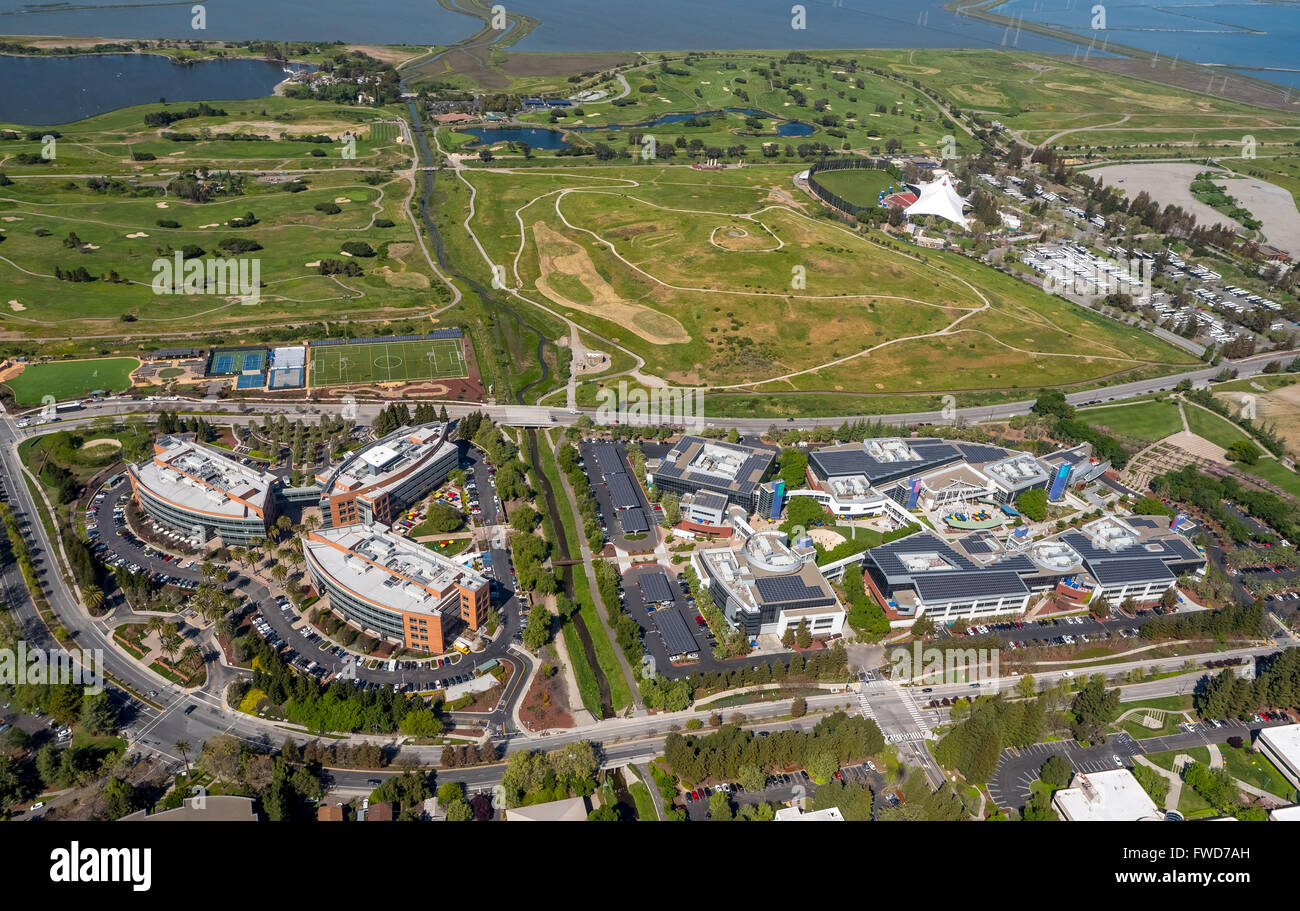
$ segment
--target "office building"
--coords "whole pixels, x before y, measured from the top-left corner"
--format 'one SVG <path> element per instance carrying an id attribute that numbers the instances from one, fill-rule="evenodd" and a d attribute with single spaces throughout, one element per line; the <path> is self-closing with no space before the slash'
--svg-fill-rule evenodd
<path id="1" fill-rule="evenodd" d="M 188 537 L 201 546 L 218 536 L 225 545 L 245 545 L 255 539 L 265 538 L 274 519 L 279 479 L 273 475 L 244 466 L 231 457 L 192 441 L 164 435 L 154 443 L 154 455 L 149 461 L 128 467 L 128 475 L 136 501 L 142 511 L 154 521 Z"/>
<path id="2" fill-rule="evenodd" d="M 325 526 L 344 526 L 356 523 L 392 525 L 403 511 L 421 500 L 444 482 L 459 460 L 458 449 L 448 437 L 449 425 L 434 423 L 425 425 L 401 428 L 351 454 L 340 464 L 316 476 L 322 491 L 319 503 Z"/>
<path id="3" fill-rule="evenodd" d="M 437 654 L 447 650 L 462 626 L 475 631 L 486 622 L 490 601 L 490 583 L 485 577 L 429 548 L 377 526 L 356 524 L 342 527 L 323 528 L 311 533 L 304 543 L 307 574 L 320 594 L 329 598 L 329 606 L 338 616 L 362 629 L 410 649 Z"/>

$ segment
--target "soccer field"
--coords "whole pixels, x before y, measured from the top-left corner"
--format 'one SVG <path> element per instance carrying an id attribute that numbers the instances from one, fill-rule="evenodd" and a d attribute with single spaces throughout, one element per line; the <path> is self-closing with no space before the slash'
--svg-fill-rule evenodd
<path id="1" fill-rule="evenodd" d="M 310 386 L 348 385 L 378 382 L 401 382 L 466 377 L 467 373 L 460 339 L 438 339 L 431 340 L 367 343 L 312 348 L 310 366 Z"/>

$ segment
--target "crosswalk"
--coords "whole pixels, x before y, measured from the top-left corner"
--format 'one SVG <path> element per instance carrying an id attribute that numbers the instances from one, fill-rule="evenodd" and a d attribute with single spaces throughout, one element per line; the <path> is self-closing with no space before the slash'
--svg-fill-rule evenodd
<path id="1" fill-rule="evenodd" d="M 929 730 L 921 710 L 910 693 L 904 692 L 901 693 L 901 697 L 911 717 L 921 732 L 925 732 Z"/>
<path id="2" fill-rule="evenodd" d="M 876 720 L 874 712 L 864 692 L 859 691 L 858 696 L 858 701 L 863 717 L 873 720 Z"/>
<path id="3" fill-rule="evenodd" d="M 900 733 L 885 735 L 885 742 L 891 744 L 896 743 L 921 741 L 925 739 L 924 733 L 920 731 L 912 731 Z"/>

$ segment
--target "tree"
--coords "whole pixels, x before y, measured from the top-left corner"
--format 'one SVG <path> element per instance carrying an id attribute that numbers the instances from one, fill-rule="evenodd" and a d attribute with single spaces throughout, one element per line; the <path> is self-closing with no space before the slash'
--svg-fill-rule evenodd
<path id="1" fill-rule="evenodd" d="M 784 647 L 788 649 L 793 647 L 795 642 L 795 632 L 793 627 L 787 626 L 781 638 L 781 642 Z"/>
<path id="2" fill-rule="evenodd" d="M 796 644 L 800 649 L 805 649 L 811 646 L 812 642 L 812 635 L 806 619 L 801 619 L 796 631 Z"/>
<path id="3" fill-rule="evenodd" d="M 807 762 L 807 771 L 814 781 L 819 785 L 825 784 L 832 779 L 839 768 L 839 763 L 835 754 L 828 748 L 816 750 L 809 758 Z"/>
<path id="4" fill-rule="evenodd" d="M 1015 688 L 1018 695 L 1023 698 L 1028 699 L 1034 696 L 1036 692 L 1036 682 L 1033 676 L 1029 674 L 1026 674 L 1017 681 Z"/>
<path id="5" fill-rule="evenodd" d="M 1077 694 L 1071 708 L 1071 729 L 1078 741 L 1095 742 L 1103 738 L 1106 727 L 1118 717 L 1120 704 L 1119 689 L 1105 690 L 1105 675 L 1098 674 L 1091 677 L 1086 685 Z"/>
<path id="6" fill-rule="evenodd" d="M 792 700 L 791 707 L 791 713 L 792 717 L 799 718 L 804 716 L 807 711 L 807 706 L 806 699 L 802 696 L 797 696 Z"/>
<path id="7" fill-rule="evenodd" d="M 1063 788 L 1068 784 L 1073 774 L 1073 769 L 1069 762 L 1060 756 L 1053 754 L 1043 765 L 1040 772 L 1040 779 L 1055 788 Z"/>
<path id="8" fill-rule="evenodd" d="M 1048 506 L 1047 492 L 1039 487 L 1022 492 L 1015 500 L 1015 508 L 1030 520 L 1036 522 L 1041 522 L 1047 518 Z"/>
<path id="9" fill-rule="evenodd" d="M 98 585 L 88 585 L 81 588 L 82 599 L 84 606 L 93 613 L 104 603 L 104 591 Z"/>
<path id="10" fill-rule="evenodd" d="M 532 506 L 525 504 L 516 508 L 512 513 L 510 520 L 511 527 L 518 532 L 527 534 L 532 532 L 540 519 L 540 514 Z"/>
<path id="11" fill-rule="evenodd" d="M 448 821 L 469 821 L 473 820 L 473 809 L 466 800 L 458 798 L 446 805 L 446 817 Z"/>
<path id="12" fill-rule="evenodd" d="M 453 532 L 461 528 L 464 522 L 463 513 L 446 503 L 436 502 L 430 506 L 424 527 L 433 533 L 446 533 Z"/>
<path id="13" fill-rule="evenodd" d="M 535 652 L 548 642 L 550 638 L 551 614 L 544 604 L 539 604 L 533 606 L 528 615 L 528 621 L 523 631 L 522 636 L 525 646 Z"/>
<path id="14" fill-rule="evenodd" d="M 729 821 L 734 820 L 734 814 L 728 794 L 718 789 L 709 797 L 709 814 L 712 820 Z"/>
<path id="15" fill-rule="evenodd" d="M 753 764 L 748 764 L 740 766 L 738 781 L 745 790 L 751 793 L 757 793 L 763 790 L 766 786 L 768 776 L 761 768 Z"/>

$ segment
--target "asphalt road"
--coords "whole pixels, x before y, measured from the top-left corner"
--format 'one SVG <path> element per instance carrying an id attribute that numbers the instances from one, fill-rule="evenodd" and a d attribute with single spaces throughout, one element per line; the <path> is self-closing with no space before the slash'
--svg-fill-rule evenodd
<path id="1" fill-rule="evenodd" d="M 114 415 L 132 411 L 155 412 L 163 409 L 228 413 L 235 422 L 245 423 L 269 415 L 284 415 L 290 419 L 336 413 L 343 406 L 338 403 L 320 403 L 307 400 L 251 403 L 206 399 L 186 399 L 173 402 L 143 402 L 124 397 L 110 397 L 103 402 L 59 417 L 64 424 L 81 424 L 103 415 Z M 1106 402 L 1173 388 L 1183 379 L 1204 384 L 1225 368 L 1236 369 L 1240 378 L 1258 375 L 1270 361 L 1293 359 L 1300 351 L 1272 351 L 1160 378 L 1148 379 L 1066 394 L 1067 401 L 1075 405 Z M 1007 418 L 1029 412 L 1032 399 L 995 405 L 958 408 L 949 415 L 937 410 L 879 415 L 847 415 L 799 419 L 794 426 L 838 426 L 846 420 L 862 418 L 896 424 L 949 424 L 959 420 L 968 422 Z M 447 403 L 448 413 L 455 418 L 479 410 L 498 421 L 517 425 L 554 426 L 574 424 L 579 418 L 560 407 Z M 739 429 L 743 433 L 760 433 L 778 421 L 771 418 L 714 418 L 706 420 L 708 426 Z M 390 401 L 357 403 L 357 423 L 368 424 Z M 23 435 L 46 432 L 50 429 L 34 425 L 16 433 Z M 581 412 L 594 419 L 594 408 Z M 24 415 L 34 416 L 40 409 L 32 409 Z"/>

